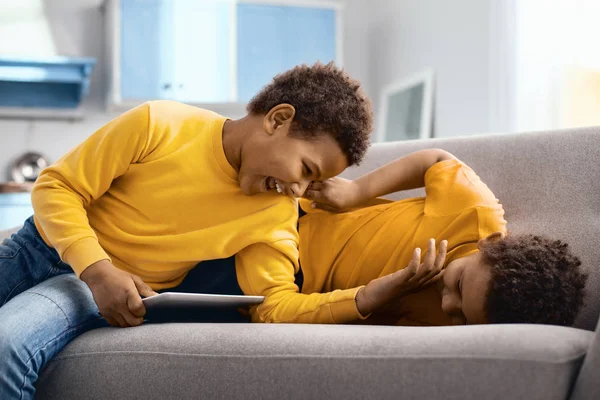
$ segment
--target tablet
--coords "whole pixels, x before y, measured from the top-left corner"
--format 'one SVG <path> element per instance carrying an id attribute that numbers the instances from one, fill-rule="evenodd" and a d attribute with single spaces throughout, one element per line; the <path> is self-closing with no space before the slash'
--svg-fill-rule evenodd
<path id="1" fill-rule="evenodd" d="M 227 295 L 209 294 L 181 293 L 173 292 L 165 292 L 154 296 L 145 298 L 142 300 L 146 308 L 189 308 L 236 308 L 249 306 L 259 304 L 263 302 L 264 296 Z"/>

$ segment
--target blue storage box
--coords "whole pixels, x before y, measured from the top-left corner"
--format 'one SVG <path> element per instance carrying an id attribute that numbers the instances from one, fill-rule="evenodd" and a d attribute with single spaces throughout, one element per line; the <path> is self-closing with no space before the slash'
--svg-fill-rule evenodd
<path id="1" fill-rule="evenodd" d="M 0 57 L 0 107 L 43 108 L 76 108 L 84 96 L 88 93 L 90 76 L 96 61 L 92 58 L 81 58 L 55 57 L 39 59 L 33 59 Z"/>
<path id="2" fill-rule="evenodd" d="M 31 202 L 31 193 L 26 192 L 24 193 L 0 193 L 0 230 L 4 230 L 23 225 L 26 219 L 32 215 L 33 215 L 33 210 Z"/>

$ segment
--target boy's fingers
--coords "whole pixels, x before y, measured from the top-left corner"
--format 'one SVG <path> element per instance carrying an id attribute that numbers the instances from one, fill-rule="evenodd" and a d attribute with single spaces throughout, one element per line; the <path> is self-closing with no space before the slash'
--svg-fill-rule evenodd
<path id="1" fill-rule="evenodd" d="M 117 312 L 115 313 L 114 313 L 112 317 L 116 321 L 117 325 L 116 326 L 123 328 L 128 326 L 125 320 L 122 315 Z"/>
<path id="2" fill-rule="evenodd" d="M 436 255 L 436 252 L 435 239 L 431 238 L 428 242 L 428 251 L 425 257 L 424 262 L 428 269 L 432 267 L 434 263 Z"/>
<path id="3" fill-rule="evenodd" d="M 303 196 L 308 199 L 312 200 L 316 200 L 318 201 L 322 199 L 322 193 L 319 191 L 311 189 L 307 190 L 306 190 Z"/>
<path id="4" fill-rule="evenodd" d="M 127 324 L 123 327 L 132 327 L 140 325 L 143 322 L 143 318 L 135 316 L 127 307 L 123 307 L 121 311 L 121 315 Z"/>
<path id="5" fill-rule="evenodd" d="M 423 284 L 422 287 L 426 287 L 440 280 L 443 276 L 444 270 L 441 271 L 434 275 L 429 279 L 423 280 Z"/>
<path id="6" fill-rule="evenodd" d="M 127 299 L 127 307 L 129 310 L 135 317 L 140 318 L 144 316 L 146 312 L 145 307 L 140 296 L 136 293 L 131 293 Z"/>
<path id="7" fill-rule="evenodd" d="M 411 263 L 414 263 L 414 266 L 415 268 L 419 266 L 421 261 L 421 249 L 419 248 L 415 248 L 415 249 L 413 252 L 413 256 L 411 260 Z"/>
<path id="8" fill-rule="evenodd" d="M 413 256 L 410 262 L 405 268 L 398 270 L 393 273 L 386 276 L 390 278 L 390 282 L 396 289 L 394 290 L 405 288 L 405 285 L 410 284 L 415 274 L 420 261 L 420 249 L 416 248 L 413 252 Z"/>
<path id="9" fill-rule="evenodd" d="M 308 190 L 320 190 L 324 187 L 323 182 L 319 181 L 313 181 L 309 186 Z"/>
<path id="10" fill-rule="evenodd" d="M 120 327 L 120 324 L 113 318 L 109 316 L 103 316 L 105 319 L 109 324 L 110 325 L 114 327 Z"/>
<path id="11" fill-rule="evenodd" d="M 438 269 L 444 268 L 443 267 L 447 253 L 447 246 L 448 242 L 444 239 L 440 244 L 438 253 L 435 262 L 435 269 L 440 270 Z"/>
<path id="12" fill-rule="evenodd" d="M 443 240 L 440 244 L 437 255 L 436 255 L 434 263 L 427 269 L 428 273 L 420 275 L 421 282 L 426 282 L 431 279 L 435 276 L 440 273 L 444 265 L 447 249 L 447 241 Z"/>
<path id="13" fill-rule="evenodd" d="M 421 259 L 421 249 L 416 247 L 413 252 L 413 256 L 407 267 L 403 270 L 406 274 L 405 277 L 411 282 L 417 279 L 417 271 L 418 271 Z"/>
<path id="14" fill-rule="evenodd" d="M 158 294 L 148 285 L 140 278 L 139 277 L 135 275 L 131 275 L 137 290 L 140 295 L 144 297 L 150 297 Z"/>
<path id="15" fill-rule="evenodd" d="M 127 292 L 127 297 L 124 304 L 119 307 L 118 311 L 124 319 L 126 323 L 126 326 L 137 326 L 141 324 L 143 320 L 142 318 L 146 311 L 140 296 L 137 290 L 131 290 Z"/>
<path id="16" fill-rule="evenodd" d="M 426 255 L 424 256 L 423 263 L 418 267 L 417 272 L 413 280 L 416 281 L 421 281 L 425 277 L 429 275 L 434 265 L 435 257 L 436 256 L 435 251 L 435 239 L 429 239 L 428 244 L 428 249 Z"/>

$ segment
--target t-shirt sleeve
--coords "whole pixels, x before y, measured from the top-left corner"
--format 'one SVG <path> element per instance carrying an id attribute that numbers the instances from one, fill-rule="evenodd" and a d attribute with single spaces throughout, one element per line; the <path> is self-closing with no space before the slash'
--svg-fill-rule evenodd
<path id="1" fill-rule="evenodd" d="M 498 200 L 487 186 L 473 170 L 465 164 L 456 159 L 452 159 L 439 162 L 429 168 L 425 175 L 425 189 L 426 193 L 425 208 L 425 214 L 431 216 L 439 216 L 456 214 L 468 209 L 476 207 L 497 207 L 499 203 Z"/>
<path id="2" fill-rule="evenodd" d="M 259 243 L 246 247 L 236 255 L 236 269 L 238 281 L 243 292 L 247 295 L 258 295 L 265 296 L 264 302 L 257 306 L 252 307 L 250 311 L 253 322 L 308 323 L 345 323 L 358 320 L 363 318 L 356 306 L 355 298 L 360 287 L 323 293 L 301 294 L 298 287 L 294 282 L 295 272 L 298 268 L 298 252 L 296 244 L 291 240 L 280 240 L 273 243 Z"/>

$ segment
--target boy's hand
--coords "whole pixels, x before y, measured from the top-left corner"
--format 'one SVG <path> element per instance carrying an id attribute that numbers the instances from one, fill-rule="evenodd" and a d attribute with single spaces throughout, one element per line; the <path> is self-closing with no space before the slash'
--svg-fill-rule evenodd
<path id="1" fill-rule="evenodd" d="M 124 327 L 137 326 L 142 324 L 146 310 L 140 296 L 149 297 L 157 294 L 137 276 L 118 269 L 107 260 L 103 260 L 93 264 L 83 271 L 80 277 L 89 287 L 100 312 L 110 325 L 117 327 Z"/>
<path id="2" fill-rule="evenodd" d="M 311 207 L 321 209 L 332 212 L 341 212 L 346 211 L 359 205 L 364 201 L 359 185 L 355 181 L 349 180 L 339 177 L 335 177 L 322 182 L 316 181 L 309 186 L 304 195 L 305 198 L 312 200 Z"/>
<path id="3" fill-rule="evenodd" d="M 436 257 L 435 239 L 430 239 L 428 243 L 428 251 L 424 258 L 423 263 L 420 263 L 421 252 L 419 247 L 414 250 L 412 260 L 406 268 L 385 276 L 379 278 L 372 281 L 359 291 L 356 297 L 357 308 L 362 315 L 365 316 L 380 308 L 393 299 L 416 291 L 427 285 L 434 283 L 442 277 L 447 248 L 447 241 L 442 241 L 439 247 L 439 251 Z"/>

